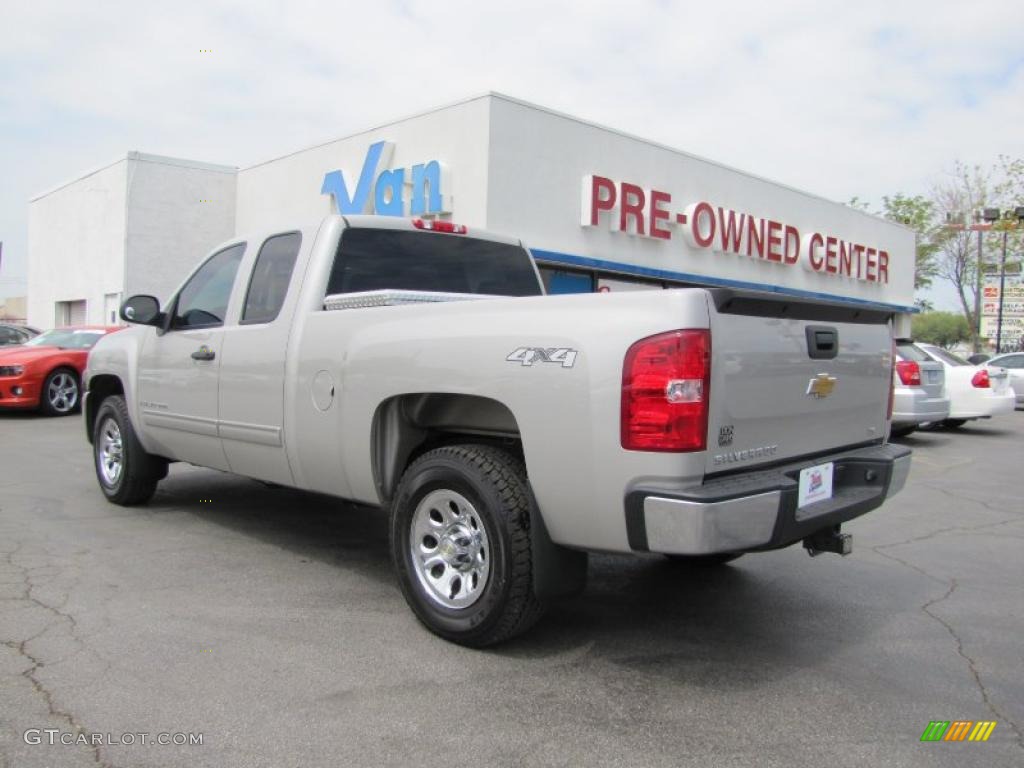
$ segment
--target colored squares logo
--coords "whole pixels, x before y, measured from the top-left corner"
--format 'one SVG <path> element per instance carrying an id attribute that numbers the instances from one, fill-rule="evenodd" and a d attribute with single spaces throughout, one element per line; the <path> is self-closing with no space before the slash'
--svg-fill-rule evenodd
<path id="1" fill-rule="evenodd" d="M 965 741 L 987 742 L 997 724 L 997 721 L 930 721 L 919 740 L 923 742 L 950 741 L 960 742 Z"/>

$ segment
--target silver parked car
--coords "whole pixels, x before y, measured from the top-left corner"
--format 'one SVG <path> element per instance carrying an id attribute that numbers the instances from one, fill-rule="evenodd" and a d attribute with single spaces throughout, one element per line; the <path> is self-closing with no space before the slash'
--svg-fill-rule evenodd
<path id="1" fill-rule="evenodd" d="M 1010 385 L 1014 391 L 1018 408 L 1024 404 L 1024 352 L 1016 352 L 1014 353 L 1006 353 L 995 356 L 986 361 L 984 365 L 1004 368 L 1008 371 L 1010 378 Z"/>
<path id="2" fill-rule="evenodd" d="M 945 371 L 943 365 L 933 359 L 909 340 L 897 340 L 896 345 L 897 357 L 895 361 L 892 436 L 907 436 L 923 423 L 943 421 L 950 416 L 950 400 L 945 392 Z"/>

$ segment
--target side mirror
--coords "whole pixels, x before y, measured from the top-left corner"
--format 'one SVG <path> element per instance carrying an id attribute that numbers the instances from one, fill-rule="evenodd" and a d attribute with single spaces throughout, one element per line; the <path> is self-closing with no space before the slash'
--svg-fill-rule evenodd
<path id="1" fill-rule="evenodd" d="M 130 323 L 145 325 L 159 326 L 163 324 L 164 316 L 160 311 L 159 301 L 155 297 L 148 295 L 136 295 L 127 299 L 122 305 L 119 313 L 121 318 Z"/>

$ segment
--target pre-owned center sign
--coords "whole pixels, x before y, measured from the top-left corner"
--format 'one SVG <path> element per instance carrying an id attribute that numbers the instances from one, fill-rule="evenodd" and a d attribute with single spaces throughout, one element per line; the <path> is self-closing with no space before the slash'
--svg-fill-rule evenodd
<path id="1" fill-rule="evenodd" d="M 670 241 L 680 234 L 691 248 L 735 255 L 792 268 L 799 264 L 806 270 L 829 277 L 849 279 L 883 285 L 889 282 L 889 252 L 875 244 L 852 242 L 826 231 L 801 231 L 793 224 L 726 207 L 707 200 L 690 201 L 681 206 L 674 204 L 670 193 L 596 175 L 583 176 L 581 191 L 581 226 L 596 227 L 604 223 L 613 230 L 636 236 Z"/>

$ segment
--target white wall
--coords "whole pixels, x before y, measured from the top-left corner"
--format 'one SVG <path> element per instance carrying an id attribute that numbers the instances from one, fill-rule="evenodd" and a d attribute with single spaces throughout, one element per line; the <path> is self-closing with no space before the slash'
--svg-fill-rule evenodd
<path id="1" fill-rule="evenodd" d="M 164 301 L 214 246 L 233 237 L 235 229 L 236 185 L 236 169 L 131 152 L 127 177 L 127 212 L 126 237 L 128 258 L 124 284 L 124 298 L 136 293 L 152 294 Z"/>
<path id="2" fill-rule="evenodd" d="M 350 193 L 354 190 L 369 148 L 376 141 L 390 141 L 395 146 L 387 169 L 405 167 L 407 183 L 413 165 L 436 160 L 448 165 L 450 188 L 442 191 L 452 196 L 453 221 L 482 227 L 486 220 L 486 188 L 487 182 L 489 97 L 485 96 L 381 127 L 241 170 L 238 175 L 237 229 L 239 233 L 307 224 L 334 212 L 329 196 L 320 194 L 325 173 L 341 169 Z"/>
<path id="3" fill-rule="evenodd" d="M 827 200 L 638 139 L 498 96 L 491 100 L 489 181 L 487 221 L 489 228 L 522 235 L 531 247 L 625 264 L 855 298 L 869 301 L 911 306 L 913 302 L 914 236 L 908 229 Z M 677 225 L 670 240 L 652 239 L 609 230 L 604 218 L 598 227 L 581 227 L 581 180 L 590 173 L 670 193 L 672 214 L 699 200 L 791 224 L 802 233 L 820 231 L 889 251 L 889 286 L 809 271 L 798 264 L 793 266 L 690 247 Z"/>
<path id="4" fill-rule="evenodd" d="M 29 205 L 28 266 L 28 323 L 47 329 L 54 325 L 56 301 L 87 300 L 87 322 L 102 322 L 104 293 L 121 291 L 124 276 L 125 189 L 126 161 L 121 160 L 31 201 Z"/>

